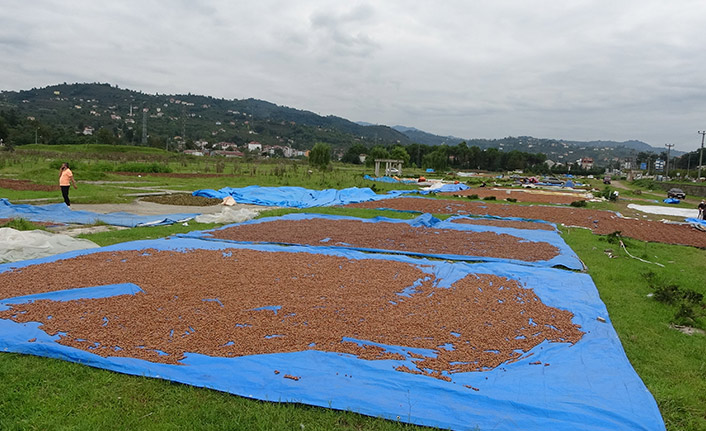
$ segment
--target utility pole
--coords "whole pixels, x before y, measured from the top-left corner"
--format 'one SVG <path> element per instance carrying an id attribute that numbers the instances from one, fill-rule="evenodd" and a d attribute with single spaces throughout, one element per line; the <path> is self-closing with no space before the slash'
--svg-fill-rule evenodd
<path id="1" fill-rule="evenodd" d="M 148 108 L 144 107 L 143 108 L 142 129 L 142 144 L 145 145 L 147 144 L 147 114 Z"/>
<path id="2" fill-rule="evenodd" d="M 697 181 L 700 181 L 701 175 L 702 161 L 704 142 L 704 135 L 706 135 L 706 131 L 698 131 L 698 133 L 702 135 L 701 147 L 700 152 L 699 160 L 698 175 Z"/>
<path id="3" fill-rule="evenodd" d="M 665 178 L 668 178 L 669 174 L 669 167 L 670 151 L 673 146 L 674 148 L 674 144 L 665 144 L 668 150 L 667 152 L 665 176 Z"/>

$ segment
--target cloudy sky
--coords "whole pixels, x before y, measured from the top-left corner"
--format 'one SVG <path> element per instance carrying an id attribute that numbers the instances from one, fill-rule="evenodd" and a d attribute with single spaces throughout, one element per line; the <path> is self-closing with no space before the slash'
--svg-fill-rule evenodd
<path id="1" fill-rule="evenodd" d="M 168 1 L 0 0 L 0 90 L 20 90 L 66 82 L 103 82 L 149 93 L 191 93 L 231 99 L 254 98 L 318 113 L 373 123 L 414 127 L 437 134 L 471 138 L 497 138 L 522 135 L 572 140 L 641 140 L 657 147 L 675 143 L 675 150 L 690 151 L 700 146 L 699 130 L 706 130 L 706 3 L 702 0 L 469 0 L 356 2 L 317 0 L 172 0 Z"/>

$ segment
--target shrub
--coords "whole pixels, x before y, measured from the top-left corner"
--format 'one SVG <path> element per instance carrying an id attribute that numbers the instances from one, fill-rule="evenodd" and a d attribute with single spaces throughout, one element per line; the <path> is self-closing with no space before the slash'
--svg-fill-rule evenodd
<path id="1" fill-rule="evenodd" d="M 515 198 L 506 198 L 506 201 L 511 202 L 517 202 L 517 199 Z"/>
<path id="2" fill-rule="evenodd" d="M 146 163 L 132 162 L 130 163 L 124 163 L 117 166 L 115 170 L 119 172 L 126 172 L 149 173 L 171 173 L 172 169 L 168 166 L 163 164 L 155 163 Z"/>
<path id="3" fill-rule="evenodd" d="M 467 196 L 468 199 L 473 200 L 479 199 L 479 195 L 475 194 L 472 194 Z"/>
<path id="4" fill-rule="evenodd" d="M 496 200 L 496 197 L 494 196 L 486 196 L 488 197 L 484 197 L 483 200 Z"/>
<path id="5" fill-rule="evenodd" d="M 574 201 L 570 203 L 570 206 L 575 207 L 585 207 L 587 206 L 587 202 L 584 200 L 577 200 L 579 201 Z"/>

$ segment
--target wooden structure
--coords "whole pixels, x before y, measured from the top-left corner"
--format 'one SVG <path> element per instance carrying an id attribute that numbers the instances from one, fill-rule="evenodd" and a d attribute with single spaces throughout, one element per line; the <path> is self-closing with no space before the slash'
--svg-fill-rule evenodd
<path id="1" fill-rule="evenodd" d="M 381 175 L 379 174 L 381 163 L 384 162 L 385 164 L 385 176 L 390 176 L 394 175 L 401 176 L 402 174 L 402 170 L 403 160 L 393 159 L 375 159 L 375 176 L 378 177 Z"/>

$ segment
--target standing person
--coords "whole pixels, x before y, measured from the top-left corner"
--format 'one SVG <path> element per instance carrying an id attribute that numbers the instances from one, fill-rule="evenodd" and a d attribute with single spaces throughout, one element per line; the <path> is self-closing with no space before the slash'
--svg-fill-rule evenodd
<path id="1" fill-rule="evenodd" d="M 705 219 L 706 221 L 706 203 L 703 199 L 698 206 L 699 213 L 698 218 L 701 219 Z"/>
<path id="2" fill-rule="evenodd" d="M 59 183 L 64 201 L 66 205 L 70 207 L 69 191 L 71 184 L 77 190 L 77 186 L 72 173 L 67 162 L 63 162 L 61 166 L 59 176 Z"/>

